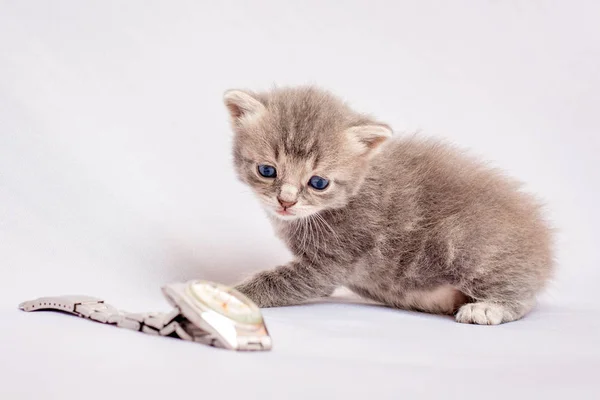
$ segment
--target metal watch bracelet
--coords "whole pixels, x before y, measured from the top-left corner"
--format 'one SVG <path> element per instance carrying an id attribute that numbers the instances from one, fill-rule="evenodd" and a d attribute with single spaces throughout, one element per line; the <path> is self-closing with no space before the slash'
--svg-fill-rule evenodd
<path id="1" fill-rule="evenodd" d="M 197 327 L 181 314 L 180 309 L 176 307 L 169 313 L 127 313 L 107 304 L 101 299 L 89 296 L 59 296 L 57 297 L 42 297 L 35 300 L 20 303 L 19 308 L 24 311 L 53 310 L 65 312 L 105 324 L 110 324 L 119 327 L 154 335 L 167 336 L 190 341 L 194 341 L 217 347 L 222 347 L 216 337 Z M 255 341 L 251 338 L 243 338 L 238 350 L 266 350 L 270 348 L 270 340 L 266 343 L 264 338 L 257 337 Z"/>

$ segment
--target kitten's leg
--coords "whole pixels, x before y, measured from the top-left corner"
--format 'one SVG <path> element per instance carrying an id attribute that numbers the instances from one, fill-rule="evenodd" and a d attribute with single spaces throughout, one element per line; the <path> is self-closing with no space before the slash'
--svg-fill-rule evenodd
<path id="1" fill-rule="evenodd" d="M 496 325 L 501 323 L 510 322 L 521 318 L 531 310 L 535 304 L 535 299 L 530 299 L 525 301 L 505 302 L 483 301 L 479 301 L 472 303 L 465 304 L 461 306 L 456 315 L 456 321 L 462 323 L 467 323 L 485 325 Z"/>
<path id="2" fill-rule="evenodd" d="M 296 261 L 269 271 L 263 271 L 236 286 L 238 290 L 254 301 L 260 307 L 271 307 L 297 304 L 307 300 L 330 295 L 339 284 L 331 276 L 323 273 L 320 268 L 302 261 Z"/>
<path id="3" fill-rule="evenodd" d="M 463 305 L 456 313 L 456 322 L 488 325 L 495 325 L 518 320 L 527 314 L 534 306 L 536 302 L 536 295 L 542 289 L 546 279 L 547 259 L 532 257 L 529 253 L 515 251 L 495 255 L 490 262 L 469 268 L 471 275 L 465 275 L 460 290 L 472 299 L 472 303 Z"/>

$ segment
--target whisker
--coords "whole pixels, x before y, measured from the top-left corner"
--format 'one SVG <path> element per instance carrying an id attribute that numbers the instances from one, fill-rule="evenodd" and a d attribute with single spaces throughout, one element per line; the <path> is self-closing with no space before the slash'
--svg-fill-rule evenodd
<path id="1" fill-rule="evenodd" d="M 315 237 L 315 245 L 317 246 L 321 244 L 322 240 L 322 226 L 318 218 L 316 218 L 313 216 L 311 216 L 315 224 L 315 231 L 314 229 Z"/>
<path id="2" fill-rule="evenodd" d="M 317 241 L 317 237 L 315 237 L 316 229 L 316 224 L 315 222 L 315 227 L 313 227 L 313 223 L 314 219 L 313 220 L 312 216 L 309 216 L 310 234 L 312 245 L 316 247 L 318 245 Z"/>
<path id="3" fill-rule="evenodd" d="M 341 245 L 342 244 L 340 239 L 337 233 L 325 219 L 321 215 L 317 213 L 315 215 L 322 224 L 328 229 L 332 236 L 335 241 L 336 241 L 337 245 Z"/>
<path id="4" fill-rule="evenodd" d="M 301 249 L 302 247 L 302 252 L 305 253 L 306 251 L 306 234 L 307 236 L 306 222 L 304 218 L 301 219 L 302 231 L 302 244 Z"/>

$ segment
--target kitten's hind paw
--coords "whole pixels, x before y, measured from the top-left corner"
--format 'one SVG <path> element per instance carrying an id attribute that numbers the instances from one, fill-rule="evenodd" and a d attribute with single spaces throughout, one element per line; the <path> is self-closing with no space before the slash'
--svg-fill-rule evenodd
<path id="1" fill-rule="evenodd" d="M 462 323 L 485 325 L 496 325 L 502 323 L 504 319 L 505 311 L 504 306 L 498 304 L 486 302 L 478 302 L 474 303 L 469 303 L 461 306 L 456 315 L 456 321 Z"/>

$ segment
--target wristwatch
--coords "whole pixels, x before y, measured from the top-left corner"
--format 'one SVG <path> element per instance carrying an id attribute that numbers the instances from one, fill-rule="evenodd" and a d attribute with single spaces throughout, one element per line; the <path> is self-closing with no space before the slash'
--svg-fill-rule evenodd
<path id="1" fill-rule="evenodd" d="M 174 337 L 232 350 L 271 350 L 272 342 L 260 310 L 254 302 L 233 288 L 214 282 L 200 280 L 188 281 L 190 282 L 169 284 L 162 287 L 162 292 L 174 309 L 167 313 L 129 313 L 119 310 L 100 299 L 88 296 L 70 296 L 44 297 L 21 303 L 18 307 L 24 311 L 53 310 L 62 311 L 99 322 L 155 335 Z"/>

